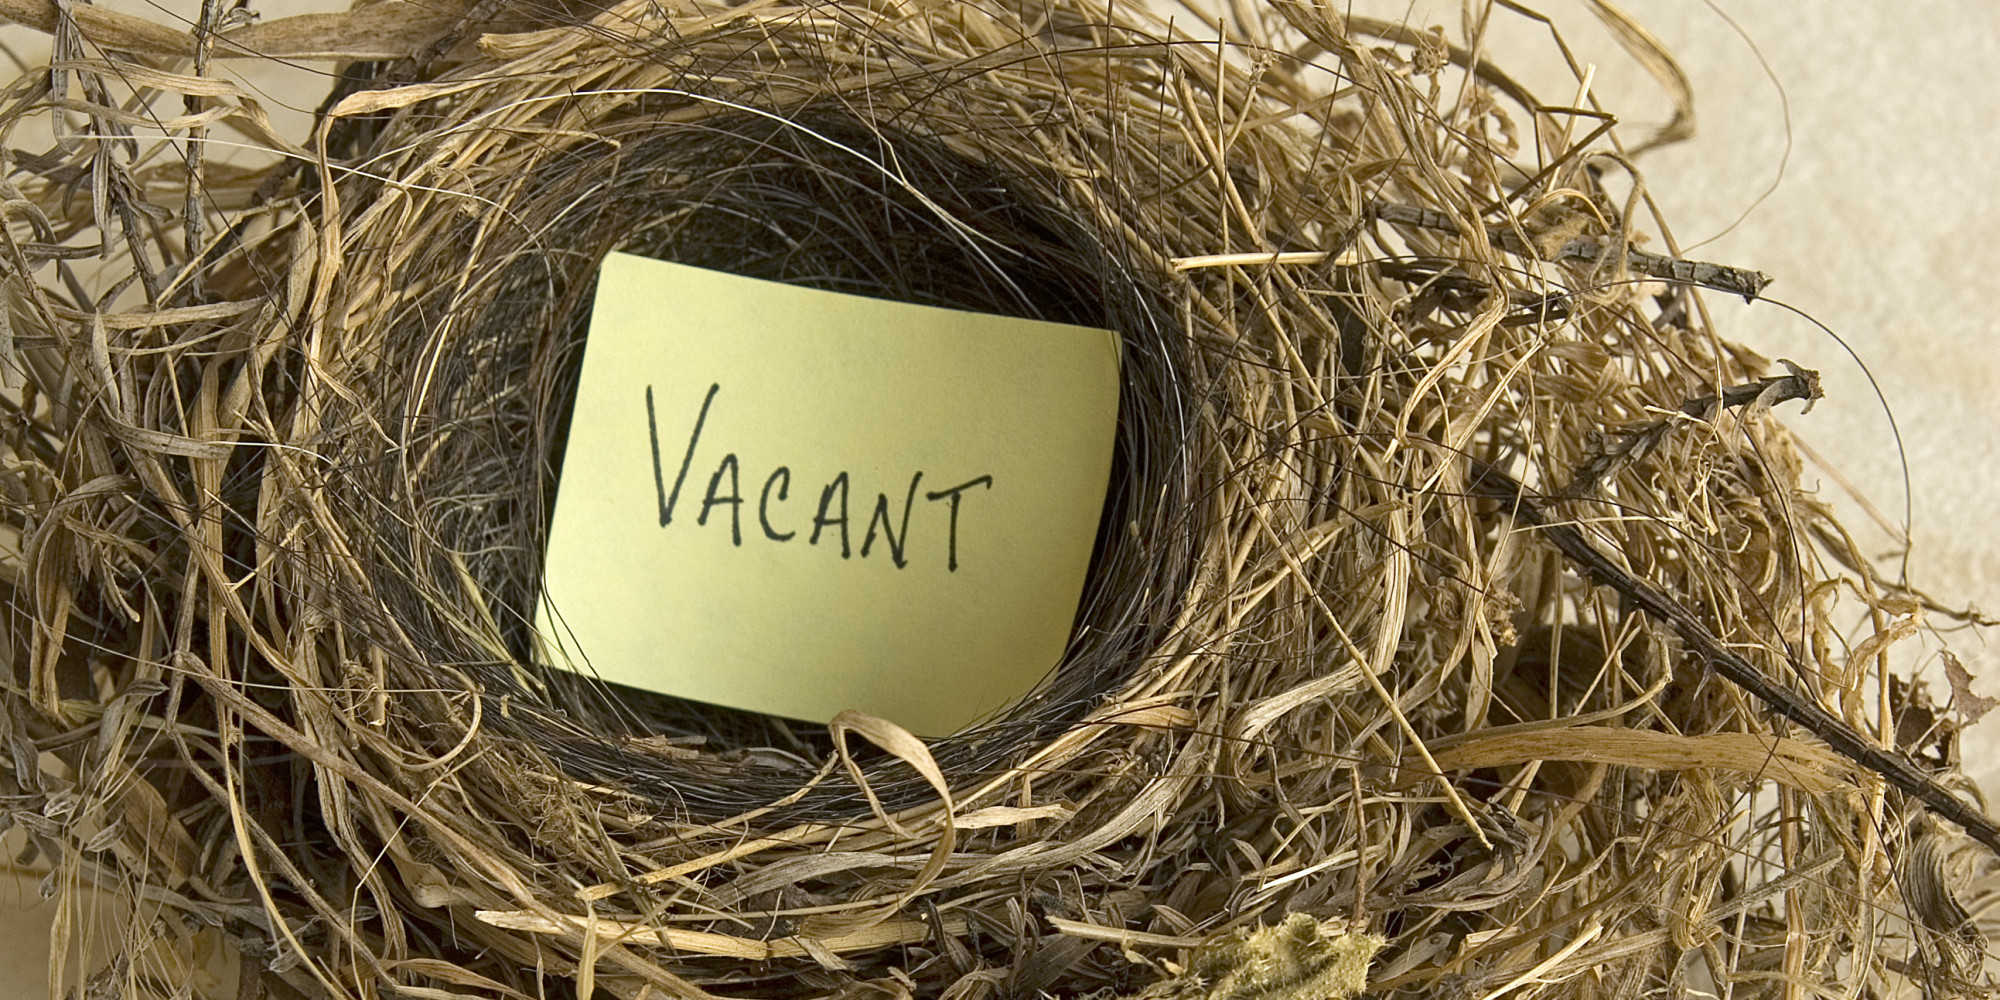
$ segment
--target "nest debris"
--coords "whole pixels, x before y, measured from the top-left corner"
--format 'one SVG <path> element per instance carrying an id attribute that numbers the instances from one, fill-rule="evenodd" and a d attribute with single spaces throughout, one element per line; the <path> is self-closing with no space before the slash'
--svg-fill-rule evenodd
<path id="1" fill-rule="evenodd" d="M 1120 4 L 650 3 L 451 18 L 391 0 L 338 17 L 182 33 L 63 4 L 49 22 L 61 59 L 7 90 L 4 506 L 7 682 L 0 700 L 0 797 L 65 899 L 106 889 L 127 917 L 116 962 L 70 970 L 60 933 L 51 983 L 143 995 L 222 994 L 190 958 L 228 942 L 252 988 L 311 996 L 769 996 L 1300 995 L 1351 983 L 1359 953 L 1372 996 L 1890 995 L 1978 990 L 1984 938 L 1950 888 L 1961 842 L 1899 791 L 1704 672 L 1700 644 L 1552 540 L 1557 526 L 1728 646 L 1749 672 L 1899 755 L 1949 736 L 1949 723 L 1875 654 L 1915 630 L 1921 599 L 1883 586 L 1813 497 L 1771 404 L 1812 394 L 1709 327 L 1694 284 L 1755 296 L 1763 276 L 1634 248 L 1644 186 L 1610 130 L 1573 142 L 1568 117 L 1436 35 L 1295 2 L 1196 11 L 1221 42 Z M 597 260 L 613 249 L 863 294 L 1107 327 L 1128 349 L 1115 480 L 1075 643 L 1047 685 L 1001 718 L 929 744 L 867 719 L 827 732 L 608 687 L 530 663 L 525 630 Z M 310 137 L 287 137 L 213 63 L 246 54 L 355 58 Z M 253 169 L 204 162 L 197 151 L 220 128 L 272 155 Z M 1865 633 L 1845 648 L 1833 603 L 1844 595 L 1869 609 Z M 1931 721 L 1904 739 L 1888 714 Z M 1953 781 L 1948 758 L 1918 776 Z"/>

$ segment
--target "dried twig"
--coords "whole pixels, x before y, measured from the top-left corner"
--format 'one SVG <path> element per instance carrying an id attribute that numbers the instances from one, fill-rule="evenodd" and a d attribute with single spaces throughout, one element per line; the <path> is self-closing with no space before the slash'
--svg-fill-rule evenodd
<path id="1" fill-rule="evenodd" d="M 1728 387 L 1717 393 L 1690 399 L 1680 404 L 1679 413 L 1692 420 L 1708 420 L 1717 409 L 1732 409 L 1754 404 L 1767 408 L 1788 400 L 1801 399 L 1806 401 L 1806 412 L 1822 395 L 1818 372 L 1801 368 L 1787 360 L 1779 359 L 1789 374 Z M 1615 471 L 1652 453 L 1680 421 L 1675 418 L 1651 423 L 1636 429 L 1617 432 L 1618 442 L 1602 449 L 1577 468 L 1569 483 L 1554 492 L 1556 497 L 1579 498 L 1590 494 Z"/>
<path id="2" fill-rule="evenodd" d="M 1629 573 L 1598 551 L 1577 527 L 1552 519 L 1537 499 L 1520 482 L 1494 466 L 1474 460 L 1469 486 L 1474 494 L 1500 501 L 1505 512 L 1536 528 L 1588 578 L 1617 592 L 1635 607 L 1670 627 L 1711 669 L 1761 700 L 1775 712 L 1811 731 L 1841 755 L 1884 777 L 1894 786 L 1924 802 L 1934 813 L 1963 827 L 1971 836 L 2000 854 L 2000 825 L 1965 803 L 1903 754 L 1883 749 L 1808 698 L 1768 677 L 1725 645 L 1689 608 Z"/>
<path id="3" fill-rule="evenodd" d="M 1675 283 L 1697 285 L 1743 296 L 1747 300 L 1755 300 L 1772 280 L 1770 276 L 1753 270 L 1661 255 L 1626 246 L 1623 265 L 1640 274 Z M 1511 227 L 1495 226 L 1487 228 L 1487 239 L 1495 246 L 1517 255 L 1560 262 L 1572 261 L 1593 264 L 1614 264 L 1615 242 L 1604 237 L 1580 236 L 1565 241 L 1550 255 L 1531 247 Z M 1378 203 L 1371 206 L 1372 216 L 1389 223 L 1459 233 L 1462 226 L 1450 215 L 1440 211 L 1399 204 Z"/>

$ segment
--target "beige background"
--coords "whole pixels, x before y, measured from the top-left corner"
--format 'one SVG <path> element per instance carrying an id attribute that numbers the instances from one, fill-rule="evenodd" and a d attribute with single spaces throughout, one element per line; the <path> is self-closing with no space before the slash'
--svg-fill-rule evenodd
<path id="1" fill-rule="evenodd" d="M 1746 0 L 1712 5 L 1694 0 L 1627 0 L 1626 6 L 1679 56 L 1694 84 L 1700 121 L 1696 140 L 1648 155 L 1643 167 L 1680 240 L 1702 258 L 1755 267 L 1778 277 L 1770 294 L 1816 317 L 1851 343 L 1877 378 L 1902 429 L 1912 497 L 1910 580 L 1952 605 L 1971 603 L 2000 615 L 2000 502 L 2000 351 L 1993 346 L 2000 273 L 2000 92 L 1990 80 L 2000 57 L 2000 5 L 1977 2 Z M 1904 487 L 1887 421 L 1858 366 L 1811 324 L 1770 305 L 1745 307 L 1710 298 L 1727 334 L 1771 356 L 1785 356 L 1824 373 L 1829 397 L 1804 418 L 1785 407 L 1791 425 L 1896 521 L 1902 518 Z M 1630 122 L 1663 121 L 1666 105 L 1577 0 L 1544 0 L 1580 58 L 1599 66 L 1596 90 Z M 45 915 L 20 909 L 33 895 L 33 877 L 12 887 L 0 880 L 0 999 L 42 996 Z M 1533 62 L 1560 69 L 1546 35 L 1496 12 L 1500 62 L 1559 102 L 1574 95 L 1563 74 L 1526 72 Z M 2000 688 L 2000 654 L 1988 637 L 1961 630 L 1948 639 L 1990 693 Z M 1968 738 L 1967 764 L 1987 788 L 2000 788 L 2000 723 L 1990 719 Z M 1458 3 L 1369 4 L 1383 15 L 1457 29 Z M 1911 651 L 1911 661 L 1942 687 L 1935 657 Z M 309 107 L 317 97 L 293 92 L 273 95 L 280 102 Z M 302 8 L 268 0 L 257 5 L 268 17 Z M 1866 520 L 1849 499 L 1837 497 L 1853 525 Z M 1813 473 L 1829 496 L 1841 493 L 1830 476 Z M 1888 535 L 1875 533 L 1876 551 L 1889 552 Z M 1718 12 L 1718 6 L 1742 25 L 1740 36 Z M 287 89 L 313 78 L 296 73 Z"/>

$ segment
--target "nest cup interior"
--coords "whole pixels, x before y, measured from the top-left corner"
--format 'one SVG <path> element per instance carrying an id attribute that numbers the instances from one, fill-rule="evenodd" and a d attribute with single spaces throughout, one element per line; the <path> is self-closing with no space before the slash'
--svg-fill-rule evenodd
<path id="1" fill-rule="evenodd" d="M 731 110 L 693 121 L 640 111 L 554 158 L 499 200 L 505 210 L 451 229 L 419 258 L 466 276 L 390 316 L 390 349 L 408 354 L 387 364 L 380 411 L 404 415 L 396 444 L 342 485 L 349 510 L 374 507 L 381 558 L 369 563 L 379 614 L 414 660 L 466 671 L 500 710 L 487 714 L 496 730 L 533 742 L 576 779 L 624 787 L 701 815 L 756 809 L 796 790 L 834 750 L 822 728 L 603 683 L 532 662 L 531 621 L 599 263 L 613 249 L 763 279 L 879 298 L 1115 330 L 1125 345 L 1118 432 L 1109 489 L 1080 608 L 1064 660 L 1032 694 L 995 717 L 931 746 L 941 768 L 958 779 L 997 770 L 1077 719 L 1139 669 L 1171 623 L 1199 532 L 1183 448 L 1189 415 L 1175 343 L 1162 333 L 1164 292 L 1148 287 L 1089 225 L 1062 211 L 1057 184 L 983 161 L 948 142 L 832 108 L 810 108 L 783 115 Z M 903 767 L 866 768 L 871 789 L 886 806 L 921 799 L 929 787 Z M 826 781 L 791 808 L 808 812 L 868 807 L 845 777 Z M 697 753 L 663 755 L 646 747 L 679 740 Z"/>

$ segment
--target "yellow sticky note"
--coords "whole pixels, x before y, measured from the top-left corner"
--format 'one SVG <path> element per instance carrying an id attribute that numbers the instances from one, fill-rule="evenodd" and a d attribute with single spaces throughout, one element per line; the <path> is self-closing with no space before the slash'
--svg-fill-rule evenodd
<path id="1" fill-rule="evenodd" d="M 614 253 L 602 265 L 548 542 L 538 629 L 548 659 L 612 681 L 710 703 L 821 723 L 850 708 L 892 720 L 921 735 L 947 735 L 1027 694 L 1058 662 L 1070 636 L 1106 493 L 1119 394 L 1119 343 L 1112 332 L 835 294 Z"/>

